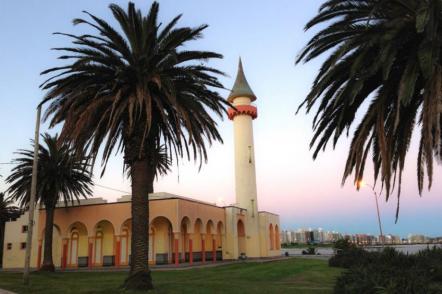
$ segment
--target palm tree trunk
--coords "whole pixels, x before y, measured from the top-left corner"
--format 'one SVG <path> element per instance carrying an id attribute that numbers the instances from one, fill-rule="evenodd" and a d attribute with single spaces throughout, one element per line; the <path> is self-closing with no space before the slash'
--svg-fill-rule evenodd
<path id="1" fill-rule="evenodd" d="M 54 212 L 55 208 L 50 205 L 49 205 L 47 206 L 46 207 L 46 223 L 45 227 L 44 246 L 44 252 L 43 263 L 40 269 L 40 271 L 44 271 L 53 272 L 55 271 L 55 267 L 53 262 L 52 249 L 53 234 Z"/>
<path id="2" fill-rule="evenodd" d="M 153 192 L 153 184 L 155 172 L 147 159 L 135 161 L 131 164 L 132 198 L 131 208 L 132 218 L 131 256 L 130 276 L 126 279 L 124 286 L 126 289 L 137 290 L 148 290 L 153 289 L 152 281 L 148 263 L 149 242 L 149 206 L 148 195 Z"/>

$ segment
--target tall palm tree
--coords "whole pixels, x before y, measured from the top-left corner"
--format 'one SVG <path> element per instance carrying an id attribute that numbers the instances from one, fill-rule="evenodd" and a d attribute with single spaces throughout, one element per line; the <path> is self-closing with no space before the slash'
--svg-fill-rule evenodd
<path id="1" fill-rule="evenodd" d="M 228 104 L 214 89 L 223 87 L 216 77 L 223 73 L 203 63 L 210 59 L 223 57 L 219 54 L 208 51 L 200 51 L 182 48 L 190 41 L 201 38 L 207 24 L 194 28 L 176 26 L 181 14 L 166 24 L 158 23 L 159 3 L 153 2 L 146 16 L 130 2 L 126 11 L 117 5 L 110 5 L 110 9 L 120 28 L 115 29 L 104 20 L 86 12 L 88 19 L 75 19 L 73 24 L 85 24 L 96 30 L 97 34 L 72 35 L 62 33 L 73 40 L 74 47 L 55 48 L 68 53 L 59 57 L 67 61 L 67 65 L 47 70 L 42 74 L 51 74 L 51 78 L 42 85 L 47 94 L 43 102 L 51 101 L 45 118 L 51 117 L 51 127 L 64 122 L 61 138 L 73 143 L 93 158 L 97 157 L 99 149 L 103 146 L 103 172 L 112 151 L 123 152 L 124 162 L 130 173 L 132 185 L 132 228 L 131 267 L 129 276 L 125 282 L 125 289 L 153 289 L 148 263 L 148 235 L 149 227 L 148 194 L 154 192 L 153 184 L 157 166 L 158 148 L 163 144 L 169 157 L 177 160 L 182 157 L 199 161 L 200 165 L 207 160 L 207 142 L 222 141 L 215 121 L 209 113 L 213 112 L 220 117 L 225 113 Z"/>
<path id="2" fill-rule="evenodd" d="M 413 131 L 416 126 L 420 126 L 420 143 L 417 162 L 417 177 L 420 194 L 422 193 L 425 175 L 428 180 L 428 189 L 431 189 L 434 158 L 442 159 L 441 133 L 442 91 L 442 68 L 441 64 L 442 34 L 442 1 L 438 0 L 329 0 L 322 5 L 318 14 L 306 24 L 306 30 L 316 26 L 322 26 L 320 30 L 307 44 L 298 57 L 297 62 L 307 62 L 329 52 L 317 75 L 310 92 L 300 107 L 305 105 L 308 112 L 317 107 L 313 125 L 314 133 L 310 146 L 315 148 L 313 157 L 316 158 L 321 149 L 325 149 L 328 142 L 332 141 L 334 146 L 345 130 L 348 137 L 350 127 L 357 124 L 352 140 L 343 177 L 343 182 L 354 172 L 356 183 L 363 177 L 367 158 L 371 149 L 375 182 L 379 179 L 385 189 L 387 202 L 394 188 L 397 188 L 397 204 L 396 221 L 399 213 L 400 192 L 403 170 Z M 356 114 L 360 110 L 363 118 L 358 124 Z M 368 109 L 364 106 L 367 101 Z"/>
<path id="3" fill-rule="evenodd" d="M 51 136 L 47 134 L 42 135 L 44 145 L 39 145 L 38 157 L 37 188 L 36 201 L 45 204 L 46 221 L 44 235 L 44 250 L 43 263 L 40 270 L 45 271 L 55 271 L 52 255 L 52 248 L 54 217 L 54 212 L 57 202 L 64 201 L 65 205 L 79 201 L 81 197 L 85 198 L 92 193 L 91 188 L 93 184 L 92 177 L 90 170 L 90 165 L 87 158 L 78 153 L 68 144 L 60 142 L 58 136 Z M 33 161 L 33 149 L 31 150 L 19 150 L 16 155 L 20 156 L 13 161 L 17 164 L 12 170 L 6 181 L 10 185 L 8 191 L 11 199 L 19 202 L 21 207 L 25 208 L 29 206 Z"/>
<path id="4" fill-rule="evenodd" d="M 17 218 L 22 214 L 22 211 L 17 207 L 12 205 L 12 201 L 8 200 L 4 198 L 4 193 L 0 193 L 0 267 L 2 267 L 3 258 L 4 236 L 5 230 L 5 226 L 6 222 Z"/>

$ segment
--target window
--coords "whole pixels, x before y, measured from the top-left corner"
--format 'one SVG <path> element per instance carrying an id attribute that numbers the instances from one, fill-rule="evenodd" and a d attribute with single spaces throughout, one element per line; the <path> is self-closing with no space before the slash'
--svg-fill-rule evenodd
<path id="1" fill-rule="evenodd" d="M 26 249 L 26 242 L 21 242 L 20 247 L 22 250 Z"/>
<path id="2" fill-rule="evenodd" d="M 7 250 L 11 250 L 12 248 L 12 243 L 7 243 Z"/>
<path id="3" fill-rule="evenodd" d="M 22 233 L 27 233 L 28 231 L 28 226 L 27 225 L 23 225 L 22 228 Z"/>

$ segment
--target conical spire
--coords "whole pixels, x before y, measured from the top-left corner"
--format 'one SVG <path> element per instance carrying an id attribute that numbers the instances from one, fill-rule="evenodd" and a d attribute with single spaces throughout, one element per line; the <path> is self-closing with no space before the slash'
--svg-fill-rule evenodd
<path id="1" fill-rule="evenodd" d="M 251 99 L 251 101 L 255 101 L 256 97 L 249 85 L 246 78 L 244 74 L 241 58 L 240 57 L 239 62 L 237 76 L 234 85 L 228 98 L 228 100 L 231 104 L 233 102 L 234 98 L 239 97 L 247 97 Z"/>

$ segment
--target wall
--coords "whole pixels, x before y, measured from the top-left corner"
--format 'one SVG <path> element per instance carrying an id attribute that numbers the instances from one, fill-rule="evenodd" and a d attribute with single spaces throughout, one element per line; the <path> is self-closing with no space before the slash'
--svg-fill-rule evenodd
<path id="1" fill-rule="evenodd" d="M 207 252 L 212 250 L 212 237 L 217 241 L 216 250 L 222 244 L 223 259 L 237 260 L 239 256 L 239 243 L 237 223 L 240 219 L 245 225 L 245 239 L 248 235 L 247 210 L 236 207 L 227 207 L 223 208 L 190 199 L 176 198 L 167 198 L 150 201 L 150 218 L 151 226 L 156 230 L 153 241 L 154 254 L 169 253 L 176 248 L 174 244 L 178 244 L 178 250 L 182 255 L 184 246 L 181 233 L 182 221 L 185 217 L 188 226 L 186 239 L 193 239 L 193 252 L 201 251 L 201 239 L 206 238 L 205 248 Z M 79 206 L 67 208 L 61 207 L 56 209 L 54 223 L 57 229 L 54 233 L 54 262 L 56 266 L 60 266 L 63 241 L 67 246 L 67 265 L 76 266 L 72 252 L 78 256 L 89 256 L 89 244 L 93 244 L 93 265 L 101 265 L 95 256 L 115 255 L 115 240 L 121 240 L 123 224 L 130 219 L 130 202 L 116 202 L 118 203 L 96 204 Z M 25 242 L 26 234 L 21 234 L 21 226 L 27 223 L 27 213 L 15 222 L 7 223 L 5 235 L 5 248 L 9 242 L 13 242 L 13 250 L 5 250 L 4 259 L 4 268 L 21 268 L 24 263 L 24 250 L 20 250 L 20 242 Z M 259 244 L 261 257 L 276 256 L 280 254 L 278 249 L 270 250 L 268 246 L 269 240 L 268 227 L 271 222 L 274 227 L 279 224 L 279 216 L 265 212 L 259 212 Z M 31 266 L 37 266 L 38 244 L 43 246 L 45 218 L 45 210 L 39 210 L 36 214 L 36 219 Z M 122 260 L 122 264 L 127 264 L 127 257 L 130 252 L 130 241 L 125 239 L 120 245 L 121 256 L 125 256 L 126 261 Z M 102 232 L 101 255 L 97 253 L 95 240 L 98 224 Z M 72 251 L 71 237 L 73 231 L 77 231 L 79 235 L 77 250 Z M 195 222 L 201 219 L 200 232 L 195 232 Z M 207 233 L 207 227 L 209 223 L 212 228 L 209 237 Z M 222 233 L 218 233 L 218 225 L 222 226 Z M 167 221 L 156 222 L 162 219 Z M 245 253 L 249 256 L 247 248 Z"/>
<path id="2" fill-rule="evenodd" d="M 29 213 L 27 212 L 15 221 L 11 222 L 7 222 L 5 226 L 5 235 L 3 263 L 3 268 L 21 268 L 24 266 L 25 254 L 25 250 L 20 248 L 20 244 L 26 241 L 27 234 L 22 232 L 22 226 L 27 225 L 28 223 Z M 34 221 L 33 244 L 31 254 L 31 267 L 35 267 L 37 262 L 38 248 L 38 235 L 37 231 L 39 220 L 39 215 L 37 210 L 34 214 L 35 218 Z M 7 244 L 12 242 L 12 249 L 10 250 L 7 249 Z"/>
<path id="3" fill-rule="evenodd" d="M 281 235 L 281 231 L 280 227 L 279 216 L 268 212 L 259 212 L 259 223 L 260 239 L 261 257 L 266 257 L 279 256 L 281 255 L 280 250 L 280 241 L 276 232 L 275 228 L 279 228 L 279 235 Z M 270 226 L 273 228 L 273 246 L 271 246 L 270 237 L 271 235 L 269 230 Z"/>

